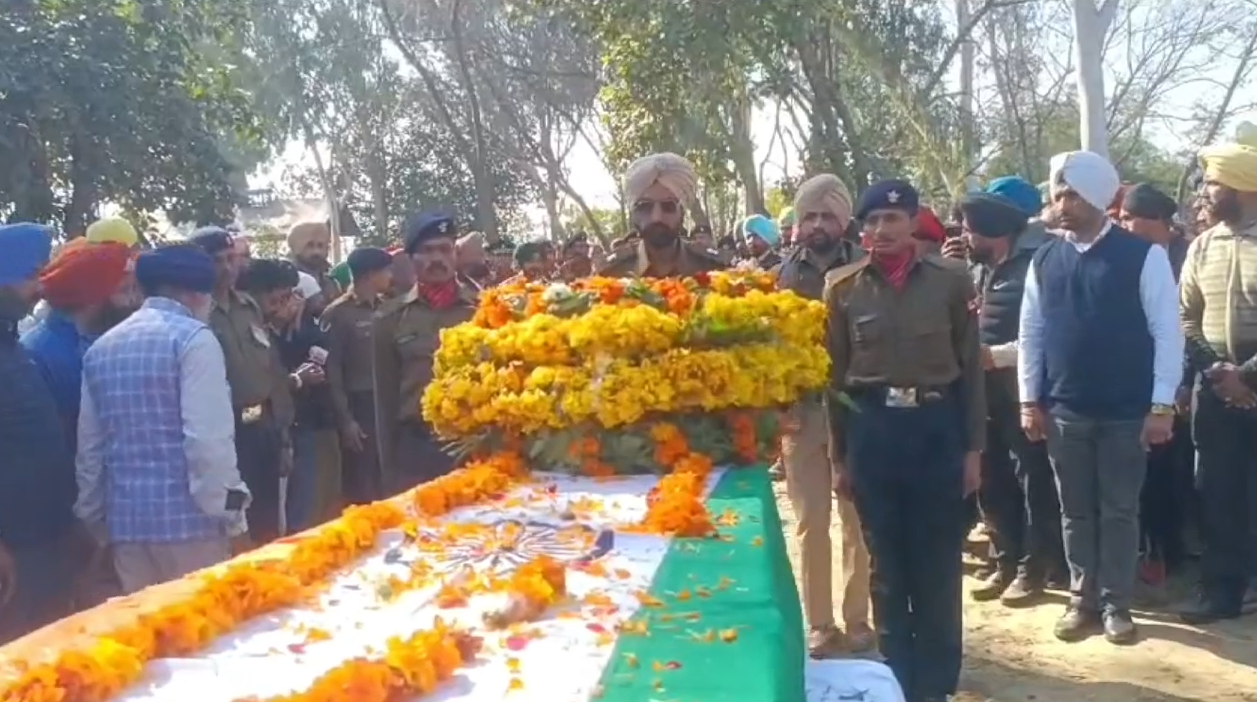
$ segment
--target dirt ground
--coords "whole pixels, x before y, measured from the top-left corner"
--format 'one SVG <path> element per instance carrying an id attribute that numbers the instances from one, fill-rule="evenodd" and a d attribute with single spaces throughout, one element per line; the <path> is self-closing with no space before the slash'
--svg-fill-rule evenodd
<path id="1" fill-rule="evenodd" d="M 1201 629 L 1180 624 L 1160 606 L 1136 613 L 1142 639 L 1137 645 L 1123 648 L 1112 646 L 1099 637 L 1069 645 L 1053 638 L 1051 628 L 1065 600 L 1056 592 L 1051 603 L 1027 610 L 1011 610 L 994 603 L 979 604 L 966 599 L 966 659 L 958 702 L 1257 702 L 1257 614 Z M 797 577 L 798 552 L 793 537 L 795 520 L 782 483 L 778 483 L 777 496 Z M 839 561 L 835 559 L 835 588 L 839 588 Z M 831 532 L 835 541 L 841 537 L 836 520 Z M 1179 584 L 1177 592 L 1191 591 L 1189 585 Z M 968 577 L 967 588 L 977 581 Z"/>

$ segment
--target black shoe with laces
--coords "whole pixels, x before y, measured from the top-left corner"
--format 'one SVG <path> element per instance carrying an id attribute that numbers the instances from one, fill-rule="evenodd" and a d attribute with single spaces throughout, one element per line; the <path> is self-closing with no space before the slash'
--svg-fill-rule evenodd
<path id="1" fill-rule="evenodd" d="M 1201 593 L 1195 601 L 1178 611 L 1179 619 L 1188 625 L 1205 625 L 1220 621 L 1238 618 L 1243 613 L 1240 604 L 1231 605 L 1225 604 L 1218 598 Z"/>

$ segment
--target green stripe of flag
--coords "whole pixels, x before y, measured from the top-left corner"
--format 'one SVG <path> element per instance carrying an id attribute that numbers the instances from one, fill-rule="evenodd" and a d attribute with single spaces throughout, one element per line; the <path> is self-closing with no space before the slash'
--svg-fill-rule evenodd
<path id="1" fill-rule="evenodd" d="M 800 702 L 805 699 L 804 668 L 805 658 L 801 608 L 785 546 L 783 530 L 766 466 L 726 471 L 707 501 L 710 512 L 718 519 L 727 513 L 737 514 L 737 525 L 720 525 L 721 539 L 674 539 L 651 585 L 650 594 L 664 603 L 663 607 L 642 607 L 633 621 L 646 623 L 648 635 L 633 633 L 633 627 L 620 636 L 602 680 L 602 702 Z M 736 632 L 736 641 L 725 641 L 729 632 Z M 682 600 L 685 590 L 693 596 Z"/>

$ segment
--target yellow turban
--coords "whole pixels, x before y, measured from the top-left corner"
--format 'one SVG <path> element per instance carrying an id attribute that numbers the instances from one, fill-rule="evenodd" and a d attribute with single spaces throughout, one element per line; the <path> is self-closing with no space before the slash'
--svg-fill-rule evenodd
<path id="1" fill-rule="evenodd" d="M 294 253 L 301 253 L 309 243 L 320 240 L 326 243 L 330 243 L 331 233 L 328 223 L 322 222 L 309 221 L 295 224 L 290 229 L 287 240 L 290 251 Z"/>
<path id="2" fill-rule="evenodd" d="M 629 166 L 624 177 L 625 193 L 630 204 L 637 201 L 648 188 L 657 183 L 670 191 L 682 205 L 687 205 L 695 199 L 697 190 L 697 175 L 693 166 L 687 159 L 676 154 L 664 152 L 640 158 Z"/>
<path id="3" fill-rule="evenodd" d="M 801 219 L 812 213 L 829 212 L 835 215 L 844 228 L 851 219 L 852 207 L 852 198 L 845 184 L 834 174 L 819 174 L 807 180 L 800 185 L 796 194 L 793 213 L 796 218 Z"/>
<path id="4" fill-rule="evenodd" d="M 1241 192 L 1257 193 L 1257 147 L 1240 144 L 1222 144 L 1203 148 L 1199 154 L 1199 158 L 1206 181 L 1212 181 Z"/>
<path id="5" fill-rule="evenodd" d="M 135 229 L 126 219 L 111 217 L 100 219 L 88 226 L 85 235 L 87 242 L 95 244 L 104 243 L 119 243 L 129 247 L 135 247 L 139 243 L 138 235 Z"/>

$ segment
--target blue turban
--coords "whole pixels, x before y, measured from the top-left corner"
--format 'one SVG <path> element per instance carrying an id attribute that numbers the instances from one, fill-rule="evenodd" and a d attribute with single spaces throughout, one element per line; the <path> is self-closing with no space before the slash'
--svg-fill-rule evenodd
<path id="1" fill-rule="evenodd" d="M 911 216 L 916 216 L 920 207 L 918 191 L 907 181 L 896 179 L 878 181 L 873 184 L 861 195 L 855 217 L 861 220 L 866 219 L 872 211 L 885 209 L 899 209 Z"/>
<path id="2" fill-rule="evenodd" d="M 0 286 L 17 285 L 35 279 L 41 269 L 49 262 L 52 249 L 52 241 L 51 230 L 45 226 L 32 223 L 17 223 L 0 226 Z"/>
<path id="3" fill-rule="evenodd" d="M 151 295 L 161 288 L 166 287 L 201 293 L 209 293 L 213 291 L 216 279 L 215 261 L 202 247 L 190 244 L 172 244 L 141 253 L 136 260 L 135 273 L 137 282 L 146 295 Z"/>
<path id="4" fill-rule="evenodd" d="M 196 245 L 212 256 L 233 247 L 233 237 L 226 229 L 216 226 L 207 226 L 196 229 L 189 238 L 189 242 Z"/>
<path id="5" fill-rule="evenodd" d="M 992 180 L 984 191 L 989 194 L 1003 196 L 1015 204 L 1030 217 L 1037 217 L 1043 207 L 1042 196 L 1038 188 L 1025 179 L 1018 176 L 1005 176 Z"/>
<path id="6" fill-rule="evenodd" d="M 423 212 L 408 218 L 403 225 L 403 245 L 405 253 L 410 254 L 421 244 L 432 239 L 447 237 L 453 239 L 457 238 L 457 227 L 455 219 L 450 215 L 437 212 Z"/>
<path id="7" fill-rule="evenodd" d="M 780 229 L 776 222 L 763 215 L 753 215 L 744 220 L 742 227 L 744 235 L 758 237 L 770 246 L 776 246 L 780 241 Z"/>

